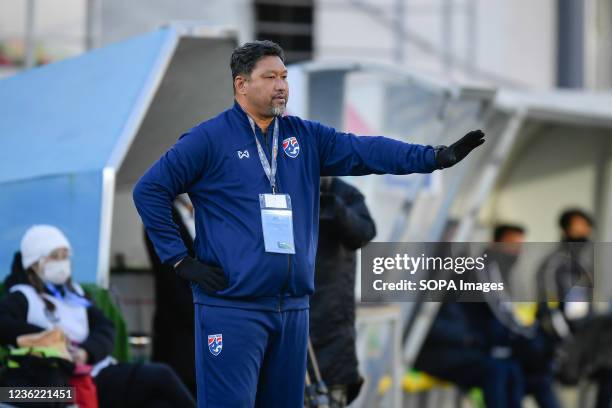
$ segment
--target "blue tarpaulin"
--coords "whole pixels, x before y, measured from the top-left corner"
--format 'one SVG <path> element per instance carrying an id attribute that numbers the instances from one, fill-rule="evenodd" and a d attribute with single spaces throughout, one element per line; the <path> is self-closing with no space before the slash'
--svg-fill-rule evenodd
<path id="1" fill-rule="evenodd" d="M 0 81 L 0 215 L 0 278 L 8 274 L 14 252 L 19 249 L 21 237 L 29 226 L 42 223 L 56 225 L 64 231 L 73 246 L 73 274 L 77 281 L 99 282 L 101 268 L 108 269 L 108 233 L 110 220 L 103 220 L 106 209 L 112 202 L 114 172 L 133 137 L 155 91 L 159 76 L 176 45 L 178 34 L 174 28 L 166 28 L 55 63 L 36 68 Z"/>

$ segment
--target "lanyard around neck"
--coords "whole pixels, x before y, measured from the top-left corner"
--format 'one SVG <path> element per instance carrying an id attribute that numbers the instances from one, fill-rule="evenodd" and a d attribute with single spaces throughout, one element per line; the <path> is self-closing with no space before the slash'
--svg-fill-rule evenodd
<path id="1" fill-rule="evenodd" d="M 270 164 L 260 143 L 256 135 L 255 122 L 251 117 L 247 115 L 251 126 L 257 147 L 259 157 L 264 171 L 270 183 L 272 189 L 272 193 L 276 194 L 276 181 L 277 165 L 278 143 L 279 130 L 278 127 L 278 118 L 274 119 L 273 137 L 272 146 L 272 153 L 271 157 L 272 163 Z"/>

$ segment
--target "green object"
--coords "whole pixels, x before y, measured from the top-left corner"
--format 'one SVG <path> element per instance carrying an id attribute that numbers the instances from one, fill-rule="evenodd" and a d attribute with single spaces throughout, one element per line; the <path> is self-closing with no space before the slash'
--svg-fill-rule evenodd
<path id="1" fill-rule="evenodd" d="M 115 342 L 115 347 L 112 356 L 120 362 L 127 362 L 130 360 L 129 347 L 129 342 L 126 325 L 121 313 L 112 300 L 108 290 L 101 288 L 94 284 L 81 284 L 82 288 L 93 302 L 104 314 L 107 318 L 113 322 L 116 331 Z M 0 282 L 0 299 L 5 295 L 4 285 Z"/>
<path id="2" fill-rule="evenodd" d="M 4 361 L 6 369 L 15 369 L 21 367 L 22 357 L 28 357 L 34 359 L 39 359 L 42 364 L 43 359 L 47 363 L 49 367 L 57 367 L 59 363 L 66 368 L 73 367 L 73 362 L 69 360 L 69 355 L 67 354 L 67 350 L 63 350 L 63 352 L 55 347 L 24 347 L 20 348 L 14 348 L 5 351 L 7 354 Z"/>
<path id="3" fill-rule="evenodd" d="M 25 347 L 19 348 L 10 349 L 8 353 L 9 355 L 7 365 L 8 368 L 19 368 L 19 363 L 11 359 L 10 356 L 22 356 L 30 354 L 34 355 L 38 355 L 42 358 L 64 358 L 55 348 L 51 347 Z"/>
<path id="4" fill-rule="evenodd" d="M 469 397 L 477 408 L 486 408 L 486 407 L 483 394 L 482 389 L 478 388 L 471 388 L 468 393 Z"/>
<path id="5" fill-rule="evenodd" d="M 23 347 L 21 348 L 15 348 L 10 350 L 9 353 L 10 356 L 21 356 L 29 354 L 39 354 L 42 356 L 50 358 L 54 357 L 57 358 L 63 358 L 59 351 L 52 347 Z"/>

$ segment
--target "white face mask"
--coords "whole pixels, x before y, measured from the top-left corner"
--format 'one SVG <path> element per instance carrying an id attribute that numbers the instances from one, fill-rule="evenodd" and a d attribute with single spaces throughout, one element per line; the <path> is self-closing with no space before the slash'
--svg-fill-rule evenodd
<path id="1" fill-rule="evenodd" d="M 71 265 L 69 259 L 55 261 L 57 260 L 51 260 L 44 263 L 42 276 L 44 280 L 54 284 L 59 285 L 63 284 L 67 281 L 71 274 Z"/>

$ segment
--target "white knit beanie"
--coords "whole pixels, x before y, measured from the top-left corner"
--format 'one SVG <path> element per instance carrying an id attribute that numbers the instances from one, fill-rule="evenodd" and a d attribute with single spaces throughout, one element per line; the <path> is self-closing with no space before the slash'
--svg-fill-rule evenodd
<path id="1" fill-rule="evenodd" d="M 50 253 L 59 248 L 66 248 L 70 251 L 72 249 L 68 240 L 61 230 L 51 225 L 34 225 L 27 230 L 21 241 L 22 266 L 25 270 L 37 262 L 42 258 L 49 255 Z"/>

